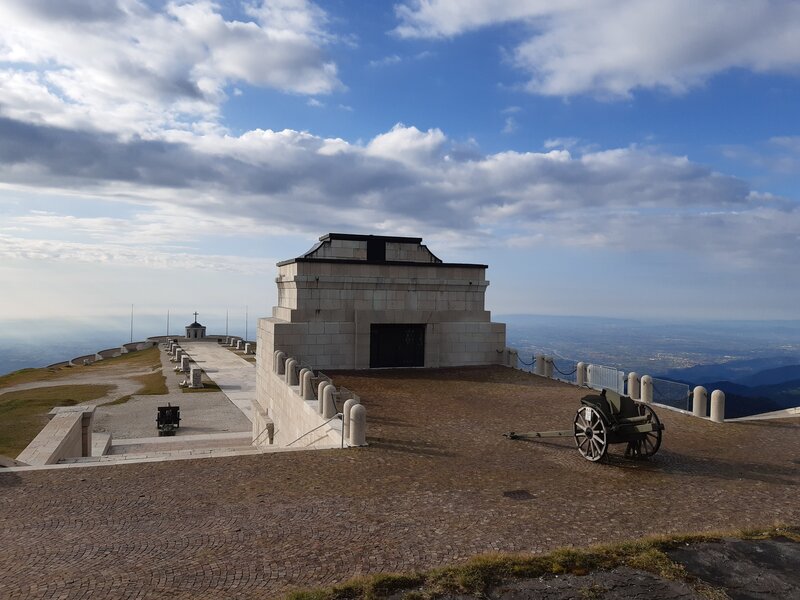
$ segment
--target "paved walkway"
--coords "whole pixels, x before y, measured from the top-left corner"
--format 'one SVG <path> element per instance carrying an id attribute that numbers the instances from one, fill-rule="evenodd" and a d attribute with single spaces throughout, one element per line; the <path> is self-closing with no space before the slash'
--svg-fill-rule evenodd
<path id="1" fill-rule="evenodd" d="M 235 457 L 0 474 L 0 598 L 84 598 L 95 597 L 178 598 L 276 598 L 293 587 L 337 583 L 359 574 L 411 570 L 449 564 L 488 551 L 541 552 L 565 545 L 583 546 L 655 534 L 740 529 L 778 522 L 800 524 L 800 419 L 718 425 L 669 411 L 658 412 L 667 427 L 661 451 L 649 462 L 626 462 L 616 446 L 607 464 L 591 464 L 580 457 L 571 440 L 509 441 L 500 435 L 507 430 L 561 429 L 571 422 L 583 390 L 498 367 L 332 374 L 336 383 L 358 392 L 367 410 L 369 448 L 268 454 Z"/>
<path id="2" fill-rule="evenodd" d="M 221 392 L 213 391 L 186 393 L 179 387 L 179 382 L 186 377 L 183 373 L 177 374 L 172 370 L 177 364 L 170 362 L 166 352 L 159 350 L 163 373 L 166 378 L 167 394 L 136 396 L 124 404 L 98 407 L 95 413 L 94 424 L 94 431 L 112 434 L 115 443 L 132 438 L 147 438 L 157 435 L 156 416 L 158 406 L 163 406 L 168 403 L 181 408 L 181 423 L 174 439 L 179 440 L 185 436 L 221 434 L 232 432 L 243 432 L 251 434 L 252 427 L 250 421 L 243 416 L 241 411 Z"/>
<path id="3" fill-rule="evenodd" d="M 189 355 L 219 387 L 232 403 L 236 405 L 252 424 L 253 418 L 253 412 L 252 403 L 255 398 L 256 391 L 256 374 L 255 363 L 249 362 L 225 348 L 215 343 L 203 342 L 190 342 L 182 341 L 181 346 Z"/>

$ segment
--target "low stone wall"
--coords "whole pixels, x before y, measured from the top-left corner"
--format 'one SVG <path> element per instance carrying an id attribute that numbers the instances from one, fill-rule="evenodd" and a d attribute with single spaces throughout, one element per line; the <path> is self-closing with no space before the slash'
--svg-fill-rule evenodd
<path id="1" fill-rule="evenodd" d="M 118 348 L 112 348 L 99 351 L 96 354 L 98 360 L 109 358 L 113 358 L 119 356 L 123 353 L 121 348 L 117 347 Z"/>
<path id="2" fill-rule="evenodd" d="M 156 345 L 156 341 L 148 340 L 146 341 L 132 342 L 116 348 L 111 348 L 99 351 L 93 354 L 89 354 L 77 357 L 65 362 L 50 365 L 50 367 L 71 365 L 74 366 L 81 366 L 85 364 L 90 364 L 104 359 L 117 357 L 123 354 L 142 350 L 150 348 Z"/>
<path id="3" fill-rule="evenodd" d="M 95 406 L 60 407 L 55 408 L 49 413 L 52 418 L 49 422 L 22 452 L 16 459 L 21 462 L 32 466 L 56 464 L 60 459 L 90 456 L 92 451 L 91 434 L 92 424 Z"/>
<path id="4" fill-rule="evenodd" d="M 89 354 L 74 358 L 69 361 L 69 364 L 75 366 L 80 366 L 86 364 L 90 364 L 98 360 L 97 354 Z"/>

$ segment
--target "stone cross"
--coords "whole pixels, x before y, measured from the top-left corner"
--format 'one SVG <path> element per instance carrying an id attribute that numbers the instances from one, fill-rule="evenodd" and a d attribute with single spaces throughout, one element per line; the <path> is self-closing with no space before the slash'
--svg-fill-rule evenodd
<path id="1" fill-rule="evenodd" d="M 197 322 L 197 320 L 198 312 L 196 311 L 193 313 L 195 322 Z"/>

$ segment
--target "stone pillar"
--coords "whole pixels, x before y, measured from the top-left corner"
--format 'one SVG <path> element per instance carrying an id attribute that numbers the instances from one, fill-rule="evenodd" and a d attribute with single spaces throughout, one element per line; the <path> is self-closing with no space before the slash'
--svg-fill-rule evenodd
<path id="1" fill-rule="evenodd" d="M 714 390 L 711 395 L 710 420 L 717 423 L 723 423 L 725 419 L 725 395 L 723 391 L 719 390 Z"/>
<path id="2" fill-rule="evenodd" d="M 641 398 L 642 402 L 649 404 L 653 403 L 653 385 L 652 376 L 646 375 L 641 378 Z"/>
<path id="3" fill-rule="evenodd" d="M 242 348 L 242 340 L 240 339 L 241 340 L 237 340 L 235 348 L 237 349 L 235 350 L 241 350 Z"/>
<path id="4" fill-rule="evenodd" d="M 324 419 L 332 419 L 336 414 L 336 408 L 333 395 L 335 391 L 335 385 L 330 385 L 325 388 L 323 395 L 322 410 L 322 415 Z"/>
<path id="5" fill-rule="evenodd" d="M 696 386 L 693 391 L 692 412 L 694 416 L 703 418 L 706 416 L 707 404 L 707 390 L 701 386 Z"/>
<path id="6" fill-rule="evenodd" d="M 536 354 L 534 357 L 534 374 L 541 376 L 545 376 L 545 356 L 542 354 Z"/>
<path id="7" fill-rule="evenodd" d="M 351 407 L 349 414 L 349 433 L 348 442 L 350 446 L 366 446 L 366 410 L 364 406 L 360 404 L 356 404 Z"/>
<path id="8" fill-rule="evenodd" d="M 314 396 L 312 383 L 313 373 L 310 369 L 306 369 L 302 372 L 301 383 L 301 395 L 304 400 L 315 400 Z"/>
<path id="9" fill-rule="evenodd" d="M 324 380 L 319 383 L 317 393 L 317 402 L 318 400 L 317 410 L 319 414 L 323 414 L 324 402 L 324 392 L 327 387 L 332 386 L 331 382 L 327 380 Z"/>
<path id="10" fill-rule="evenodd" d="M 297 378 L 297 374 L 295 370 L 297 363 L 296 359 L 292 358 L 288 358 L 285 364 L 285 379 L 287 384 L 291 386 L 298 384 Z"/>
<path id="11" fill-rule="evenodd" d="M 628 375 L 628 395 L 631 399 L 635 400 L 639 400 L 641 396 L 640 380 L 639 375 L 635 372 L 630 372 Z"/>
<path id="12" fill-rule="evenodd" d="M 285 353 L 279 350 L 276 355 L 276 373 L 279 375 L 285 375 L 285 366 L 286 368 L 285 359 Z"/>
<path id="13" fill-rule="evenodd" d="M 188 355 L 182 355 L 181 357 L 180 366 L 180 370 L 185 373 L 188 373 L 190 370 L 190 359 Z"/>
<path id="14" fill-rule="evenodd" d="M 544 376 L 548 378 L 553 378 L 553 358 L 549 356 L 544 356 Z"/>
<path id="15" fill-rule="evenodd" d="M 582 387 L 586 385 L 586 364 L 582 362 L 578 362 L 576 365 L 576 386 Z"/>
<path id="16" fill-rule="evenodd" d="M 182 348 L 178 347 L 176 347 L 174 351 L 173 359 L 174 363 L 180 361 L 181 355 L 182 357 L 183 352 Z"/>
<path id="17" fill-rule="evenodd" d="M 203 388 L 202 379 L 202 369 L 197 366 L 192 366 L 190 370 L 189 387 L 192 388 Z"/>
<path id="18" fill-rule="evenodd" d="M 346 400 L 343 406 L 342 415 L 343 437 L 344 439 L 349 441 L 350 421 L 350 413 L 353 406 L 361 402 L 355 398 L 351 398 Z"/>
<path id="19" fill-rule="evenodd" d="M 252 346 L 253 345 L 249 343 L 245 343 L 247 344 L 244 344 L 244 352 L 247 356 L 247 354 L 251 354 Z"/>

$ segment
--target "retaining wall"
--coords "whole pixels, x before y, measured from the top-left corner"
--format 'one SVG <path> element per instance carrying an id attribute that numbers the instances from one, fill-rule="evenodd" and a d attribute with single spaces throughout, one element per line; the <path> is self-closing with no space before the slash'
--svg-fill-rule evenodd
<path id="1" fill-rule="evenodd" d="M 50 412 L 51 420 L 19 455 L 17 460 L 31 466 L 55 464 L 62 459 L 90 456 L 92 451 L 91 432 L 93 417 L 95 406 L 90 406 L 56 407 Z"/>
<path id="2" fill-rule="evenodd" d="M 264 361 L 260 356 L 257 365 L 257 400 L 254 412 L 253 436 L 257 446 L 268 445 L 269 441 L 266 434 L 261 435 L 270 418 L 274 424 L 274 433 L 273 444 L 277 446 L 285 446 L 297 440 L 291 447 L 296 448 L 339 448 L 341 444 L 341 422 L 338 418 L 325 425 L 326 420 L 318 413 L 316 400 L 306 401 L 301 398 L 299 385 L 291 386 L 287 384 L 283 375 L 276 374 L 272 368 L 273 362 L 271 353 Z M 307 433 L 318 427 L 313 433 Z"/>

